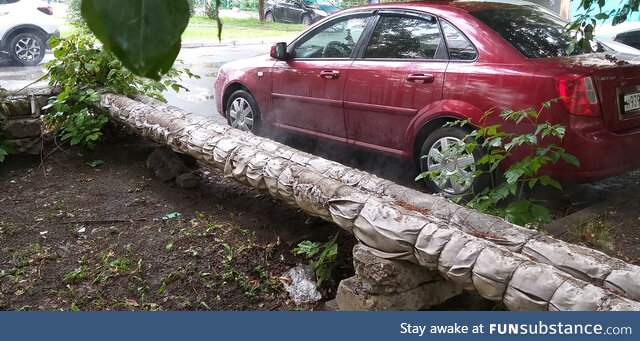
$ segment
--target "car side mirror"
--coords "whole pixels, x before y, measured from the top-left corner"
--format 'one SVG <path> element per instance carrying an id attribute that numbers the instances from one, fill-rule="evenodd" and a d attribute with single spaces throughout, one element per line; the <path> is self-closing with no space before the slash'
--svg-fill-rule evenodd
<path id="1" fill-rule="evenodd" d="M 271 47 L 270 56 L 275 59 L 278 60 L 286 60 L 287 54 L 287 44 L 284 42 L 278 42 Z"/>

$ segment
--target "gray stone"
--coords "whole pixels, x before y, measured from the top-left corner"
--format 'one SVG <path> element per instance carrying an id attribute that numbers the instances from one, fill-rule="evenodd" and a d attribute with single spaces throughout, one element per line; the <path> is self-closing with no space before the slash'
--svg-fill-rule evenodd
<path id="1" fill-rule="evenodd" d="M 8 138 L 13 139 L 19 139 L 23 138 L 41 136 L 41 126 L 39 120 L 30 118 L 25 118 L 23 119 L 9 119 L 4 122 L 4 126 L 2 130 L 2 134 Z"/>
<path id="2" fill-rule="evenodd" d="M 356 275 L 362 286 L 369 294 L 392 294 L 406 291 L 426 283 L 442 280 L 442 276 L 436 271 L 431 271 L 419 265 L 400 260 L 389 260 L 378 257 L 369 252 L 370 248 L 361 244 L 355 244 L 353 251 L 353 259 Z"/>
<path id="3" fill-rule="evenodd" d="M 7 118 L 11 118 L 28 117 L 32 116 L 30 100 L 26 99 L 17 99 L 19 100 L 14 100 L 6 103 L 8 108 Z"/>
<path id="4" fill-rule="evenodd" d="M 175 180 L 175 181 L 179 188 L 188 189 L 193 188 L 197 186 L 197 180 L 195 176 L 191 173 L 183 173 L 185 174 L 178 175 Z"/>
<path id="5" fill-rule="evenodd" d="M 177 155 L 173 151 L 168 148 L 163 147 L 155 150 L 150 154 L 146 161 L 147 167 L 153 170 L 155 176 L 163 181 L 168 181 L 173 179 L 180 175 L 188 172 L 187 168 Z"/>
<path id="6" fill-rule="evenodd" d="M 339 309 L 337 303 L 335 299 L 327 301 L 326 300 L 324 307 L 324 311 L 338 311 Z"/>
<path id="7" fill-rule="evenodd" d="M 337 291 L 336 300 L 339 310 L 343 311 L 398 310 L 423 310 L 435 305 L 440 304 L 462 292 L 462 288 L 452 283 L 443 280 L 424 284 L 405 292 L 388 295 L 373 295 L 364 290 L 355 276 L 341 281 Z"/>
<path id="8" fill-rule="evenodd" d="M 16 154 L 39 155 L 41 150 L 40 137 L 30 137 L 32 138 L 14 139 L 9 140 L 12 145 L 14 150 Z"/>

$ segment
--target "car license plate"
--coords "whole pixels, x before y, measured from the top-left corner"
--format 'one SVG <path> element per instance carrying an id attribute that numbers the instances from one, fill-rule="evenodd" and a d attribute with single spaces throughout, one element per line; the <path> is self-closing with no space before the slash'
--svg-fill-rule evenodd
<path id="1" fill-rule="evenodd" d="M 624 94 L 623 98 L 624 100 L 624 112 L 627 113 L 635 110 L 640 109 L 640 93 L 627 93 L 629 94 Z"/>

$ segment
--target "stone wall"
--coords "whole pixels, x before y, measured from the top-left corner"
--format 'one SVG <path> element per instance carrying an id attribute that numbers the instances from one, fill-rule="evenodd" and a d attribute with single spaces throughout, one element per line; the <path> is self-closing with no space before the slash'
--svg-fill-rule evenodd
<path id="1" fill-rule="evenodd" d="M 41 145 L 42 126 L 40 118 L 41 108 L 46 104 L 47 96 L 41 92 L 19 93 L 7 98 L 4 101 L 8 110 L 4 110 L 0 109 L 0 114 L 3 118 L 0 121 L 0 139 L 6 139 L 10 141 L 16 154 L 23 154 L 36 155 L 40 153 Z"/>

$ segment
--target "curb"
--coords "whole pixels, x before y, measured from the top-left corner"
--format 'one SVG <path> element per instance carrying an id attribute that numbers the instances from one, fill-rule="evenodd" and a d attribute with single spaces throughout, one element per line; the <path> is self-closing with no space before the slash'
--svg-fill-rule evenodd
<path id="1" fill-rule="evenodd" d="M 221 41 L 214 41 L 216 40 L 207 41 L 185 42 L 181 44 L 181 48 L 192 48 L 211 47 L 234 46 L 256 45 L 269 44 L 273 44 L 282 41 L 289 42 L 296 36 L 284 36 L 277 38 L 277 37 L 261 40 L 243 40 Z"/>

